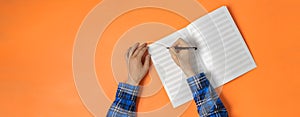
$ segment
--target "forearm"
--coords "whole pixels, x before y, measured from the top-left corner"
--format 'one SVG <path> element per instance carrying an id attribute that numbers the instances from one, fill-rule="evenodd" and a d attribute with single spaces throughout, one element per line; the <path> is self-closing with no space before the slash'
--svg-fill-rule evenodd
<path id="1" fill-rule="evenodd" d="M 201 117 L 204 116 L 204 117 L 209 116 L 228 116 L 227 113 L 226 109 L 218 95 L 213 88 L 210 83 L 207 79 L 204 73 L 200 73 L 200 74 L 195 75 L 187 79 L 187 81 L 190 87 L 193 94 L 194 100 L 197 106 L 197 110 L 199 114 Z"/>
<path id="2" fill-rule="evenodd" d="M 136 101 L 139 91 L 139 86 L 136 86 L 124 83 L 119 83 L 115 99 L 113 103 L 109 109 L 107 115 L 107 117 L 117 117 L 122 116 L 122 117 L 126 116 L 130 116 L 131 117 L 136 116 Z"/>

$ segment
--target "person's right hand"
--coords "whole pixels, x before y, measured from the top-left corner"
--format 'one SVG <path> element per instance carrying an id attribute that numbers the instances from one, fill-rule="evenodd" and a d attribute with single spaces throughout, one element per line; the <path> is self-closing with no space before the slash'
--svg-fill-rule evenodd
<path id="1" fill-rule="evenodd" d="M 189 46 L 183 39 L 179 38 L 172 46 L 172 47 L 170 47 L 169 51 L 171 55 L 171 56 L 174 61 L 182 70 L 186 75 L 188 77 L 194 76 L 195 74 L 194 69 L 193 71 L 192 66 L 190 62 L 190 56 L 191 58 L 190 54 L 191 54 L 190 50 L 186 49 L 182 50 L 178 50 L 173 47 L 190 47 Z"/>

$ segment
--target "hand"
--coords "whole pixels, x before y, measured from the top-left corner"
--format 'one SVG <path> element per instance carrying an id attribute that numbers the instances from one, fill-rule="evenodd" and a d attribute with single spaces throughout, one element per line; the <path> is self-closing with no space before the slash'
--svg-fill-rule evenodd
<path id="1" fill-rule="evenodd" d="M 192 68 L 192 66 L 190 62 L 190 55 L 191 53 L 189 49 L 180 50 L 173 48 L 176 47 L 189 47 L 189 46 L 183 39 L 179 38 L 172 46 L 169 50 L 170 53 L 172 58 L 174 61 L 182 70 L 186 75 L 188 77 L 194 76 L 195 74 L 195 73 Z"/>
<path id="2" fill-rule="evenodd" d="M 147 53 L 146 52 L 148 48 L 146 43 L 145 43 L 141 45 L 138 43 L 135 44 L 127 50 L 126 58 L 128 70 L 128 80 L 125 82 L 132 85 L 138 85 L 139 83 L 144 77 L 147 73 L 149 69 L 150 57 L 151 56 Z"/>

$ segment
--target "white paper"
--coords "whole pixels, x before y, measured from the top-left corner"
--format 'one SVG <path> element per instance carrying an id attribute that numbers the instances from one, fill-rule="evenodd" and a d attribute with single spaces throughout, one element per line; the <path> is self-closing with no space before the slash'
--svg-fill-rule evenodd
<path id="1" fill-rule="evenodd" d="M 198 19 L 190 24 L 186 27 L 173 33 L 150 45 L 149 46 L 149 52 L 151 55 L 152 61 L 160 78 L 170 100 L 174 108 L 175 108 L 193 99 L 192 94 L 186 80 L 186 77 L 179 67 L 175 63 L 172 59 L 166 47 L 170 47 L 178 38 L 182 38 L 192 46 L 198 47 L 197 51 L 194 55 L 196 59 L 194 62 L 195 71 L 200 72 L 205 72 L 213 87 L 218 87 L 255 68 L 256 65 L 244 41 L 227 8 L 224 6 Z"/>

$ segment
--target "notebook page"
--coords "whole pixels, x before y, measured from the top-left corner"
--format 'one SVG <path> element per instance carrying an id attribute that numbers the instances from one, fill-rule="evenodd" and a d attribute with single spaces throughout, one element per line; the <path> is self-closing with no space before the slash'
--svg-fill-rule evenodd
<path id="1" fill-rule="evenodd" d="M 174 40 L 180 38 L 185 38 L 186 36 L 184 29 L 182 29 L 160 40 L 149 45 L 149 53 L 151 54 L 152 62 L 160 78 L 169 98 L 174 108 L 189 101 L 193 99 L 192 94 L 186 81 L 186 77 L 179 67 L 176 64 L 172 59 L 168 49 L 166 49 L 166 47 L 170 47 L 176 40 Z"/>
<path id="2" fill-rule="evenodd" d="M 224 31 L 220 31 L 224 44 L 226 55 L 226 66 L 225 70 L 226 70 L 225 78 L 223 84 L 228 82 L 255 68 L 256 68 L 256 64 L 244 40 L 228 10 L 225 6 L 219 9 L 211 14 L 216 23 L 217 27 L 221 30 L 225 30 Z M 218 21 L 218 19 L 223 19 L 223 20 Z M 224 19 L 221 17 L 226 17 Z"/>
<path id="3" fill-rule="evenodd" d="M 218 87 L 255 68 L 256 65 L 250 52 L 245 42 L 229 12 L 227 8 L 223 6 L 205 16 L 209 16 L 210 18 L 203 17 L 191 23 L 191 25 L 195 25 L 195 29 L 199 31 L 206 37 L 204 40 L 210 48 L 210 52 L 212 53 L 212 66 L 206 65 L 207 68 L 211 74 L 212 79 L 215 84 L 214 87 Z M 204 23 L 204 19 L 208 19 L 213 20 L 214 24 L 217 28 L 217 30 L 211 30 L 211 26 Z M 216 35 L 217 32 L 220 35 Z M 203 57 L 204 60 L 207 57 Z M 219 42 L 217 39 L 219 38 Z"/>

